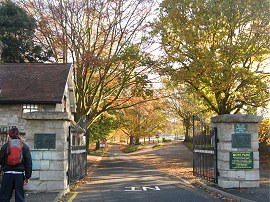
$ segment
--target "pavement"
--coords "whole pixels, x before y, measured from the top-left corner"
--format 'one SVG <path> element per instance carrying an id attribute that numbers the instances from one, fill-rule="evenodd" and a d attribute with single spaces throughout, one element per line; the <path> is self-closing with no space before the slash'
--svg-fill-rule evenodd
<path id="1" fill-rule="evenodd" d="M 220 187 L 213 183 L 202 180 L 197 180 L 194 184 L 209 192 L 219 195 L 219 198 L 224 198 L 224 201 L 239 202 L 270 202 L 270 177 L 269 168 L 261 167 L 260 170 L 260 175 L 261 179 L 259 188 L 242 188 L 224 189 Z M 26 193 L 26 202 L 35 202 L 39 201 L 46 202 L 62 202 L 61 197 L 64 193 L 51 192 L 41 193 L 37 193 L 30 192 Z M 96 162 L 101 160 L 101 157 L 93 156 L 89 156 L 88 159 L 89 171 Z M 186 147 L 182 144 L 179 144 L 180 147 Z M 10 202 L 15 202 L 14 197 Z M 186 158 L 181 159 L 185 161 L 188 159 Z M 71 201 L 66 200 L 69 202 Z M 179 159 L 179 154 L 178 157 Z"/>
<path id="2" fill-rule="evenodd" d="M 216 184 L 210 182 L 202 181 L 198 181 L 197 184 L 203 188 L 207 190 L 213 191 L 220 194 L 224 196 L 236 200 L 234 201 L 255 202 L 270 202 L 270 178 L 269 171 L 268 171 L 261 169 L 260 176 L 260 186 L 257 188 L 227 188 L 225 189 L 220 187 Z"/>

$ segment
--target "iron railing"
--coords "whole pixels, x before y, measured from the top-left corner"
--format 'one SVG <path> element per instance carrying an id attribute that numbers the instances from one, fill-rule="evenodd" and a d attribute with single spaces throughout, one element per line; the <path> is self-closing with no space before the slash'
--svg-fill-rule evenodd
<path id="1" fill-rule="evenodd" d="M 215 183 L 217 183 L 218 170 L 217 169 L 217 132 L 216 128 L 209 129 L 211 128 L 205 124 L 200 118 L 196 117 L 197 118 L 193 118 L 193 175 Z"/>
<path id="2" fill-rule="evenodd" d="M 71 184 L 82 178 L 86 176 L 87 172 L 87 152 L 85 146 L 80 147 L 78 146 L 74 147 L 70 147 L 72 148 L 70 152 L 69 169 L 68 174 L 69 184 Z"/>

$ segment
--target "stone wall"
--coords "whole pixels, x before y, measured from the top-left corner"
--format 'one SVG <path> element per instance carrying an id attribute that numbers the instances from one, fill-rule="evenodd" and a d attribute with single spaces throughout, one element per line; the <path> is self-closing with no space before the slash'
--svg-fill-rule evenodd
<path id="1" fill-rule="evenodd" d="M 212 127 L 217 127 L 217 135 L 219 141 L 217 147 L 218 153 L 218 168 L 219 174 L 218 181 L 218 185 L 224 188 L 231 188 L 238 187 L 236 188 L 247 187 L 259 187 L 259 154 L 258 147 L 259 149 L 258 138 L 258 124 L 262 119 L 262 117 L 255 116 L 251 115 L 232 115 L 228 114 L 219 116 L 211 118 Z M 230 168 L 230 153 L 234 152 L 245 152 L 253 154 L 253 168 L 243 169 L 235 169 Z M 232 136 L 235 132 L 235 124 L 241 123 L 247 126 L 247 133 L 250 134 L 250 148 L 233 148 L 232 141 L 233 143 Z"/>
<path id="2" fill-rule="evenodd" d="M 67 140 L 69 133 L 69 127 L 72 121 L 72 117 L 70 114 L 63 112 L 34 112 L 22 114 L 22 105 L 0 105 L 0 125 L 7 126 L 17 126 L 19 130 L 25 134 L 22 138 L 24 142 L 28 145 L 31 151 L 33 162 L 33 174 L 29 184 L 25 188 L 26 190 L 38 192 L 55 191 L 62 191 L 68 189 L 68 179 L 67 175 L 68 167 L 68 144 Z M 56 140 L 55 145 L 55 149 L 43 149 L 35 148 L 35 134 L 55 134 Z"/>
<path id="3" fill-rule="evenodd" d="M 67 113 L 59 112 L 35 112 L 33 113 L 27 113 L 22 116 L 26 121 L 25 131 L 28 140 L 28 144 L 31 149 L 31 151 L 33 162 L 33 175 L 31 181 L 32 182 L 27 185 L 26 189 L 30 190 L 39 191 L 59 191 L 64 190 L 68 188 L 68 179 L 67 175 L 68 167 L 68 144 L 67 140 L 69 131 L 70 120 Z M 34 134 L 55 134 L 56 136 L 55 149 L 45 149 L 35 148 L 34 141 Z"/>
<path id="4" fill-rule="evenodd" d="M 0 126 L 12 126 L 16 125 L 20 130 L 22 132 L 24 132 L 24 128 L 25 126 L 26 120 L 22 118 L 22 105 L 0 105 Z"/>

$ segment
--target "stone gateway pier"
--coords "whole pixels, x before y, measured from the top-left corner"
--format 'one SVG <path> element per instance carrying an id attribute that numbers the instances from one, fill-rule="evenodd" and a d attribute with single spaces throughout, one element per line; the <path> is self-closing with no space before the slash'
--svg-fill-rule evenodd
<path id="1" fill-rule="evenodd" d="M 234 188 L 255 187 L 259 187 L 259 182 L 260 178 L 259 171 L 259 158 L 258 127 L 258 123 L 262 121 L 262 117 L 253 115 L 247 115 L 239 114 L 235 115 L 229 114 L 217 116 L 211 119 L 212 127 L 216 127 L 217 131 L 217 137 L 218 141 L 217 146 L 217 156 L 218 178 L 218 186 L 225 188 Z"/>

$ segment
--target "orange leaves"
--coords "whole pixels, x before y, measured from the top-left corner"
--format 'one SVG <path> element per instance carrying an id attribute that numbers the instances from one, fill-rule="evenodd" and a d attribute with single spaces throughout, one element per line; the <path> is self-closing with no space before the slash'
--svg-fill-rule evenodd
<path id="1" fill-rule="evenodd" d="M 267 143 L 265 144 L 270 145 L 270 118 L 265 118 L 259 125 L 259 142 L 262 143 Z"/>

